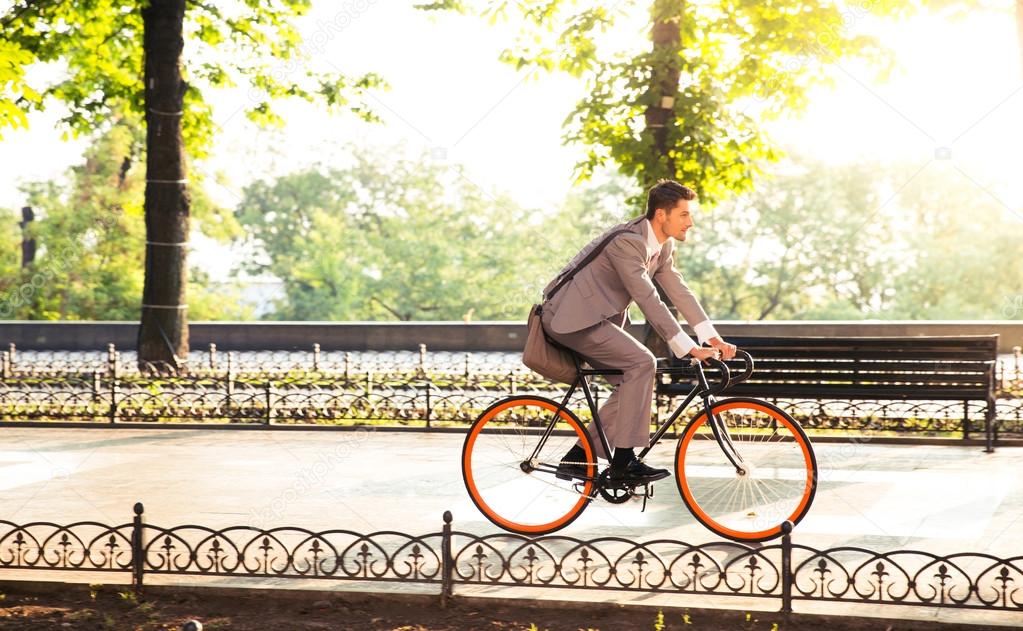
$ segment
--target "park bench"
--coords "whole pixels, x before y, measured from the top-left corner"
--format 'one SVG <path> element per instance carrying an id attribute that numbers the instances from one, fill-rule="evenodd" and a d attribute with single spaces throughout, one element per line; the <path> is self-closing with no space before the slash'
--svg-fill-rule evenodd
<path id="1" fill-rule="evenodd" d="M 969 402 L 978 401 L 985 403 L 984 432 L 987 451 L 992 451 L 997 438 L 995 383 L 998 335 L 983 336 L 899 337 L 727 337 L 728 341 L 751 353 L 755 360 L 756 370 L 748 380 L 729 388 L 726 396 L 752 396 L 774 400 L 916 401 L 963 402 L 962 435 L 965 440 L 970 437 Z M 666 380 L 657 385 L 657 395 L 679 396 L 688 393 L 692 386 L 684 377 L 674 377 L 674 382 Z M 732 361 L 730 366 L 734 372 L 742 370 L 742 362 Z"/>

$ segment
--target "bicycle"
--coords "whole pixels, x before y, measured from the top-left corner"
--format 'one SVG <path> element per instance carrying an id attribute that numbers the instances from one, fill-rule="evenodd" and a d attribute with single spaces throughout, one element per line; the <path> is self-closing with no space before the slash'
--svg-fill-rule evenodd
<path id="1" fill-rule="evenodd" d="M 715 396 L 753 375 L 754 363 L 748 352 L 736 352 L 746 362 L 742 375 L 733 380 L 727 364 L 715 359 L 706 360 L 721 373 L 720 383 L 711 388 L 700 361 L 692 359 L 688 366 L 665 366 L 658 360 L 658 383 L 664 374 L 694 377 L 697 384 L 655 432 L 648 446 L 637 455 L 645 458 L 698 396 L 703 408 L 685 427 L 678 439 L 674 460 L 675 480 L 684 504 L 698 521 L 717 535 L 740 542 L 766 541 L 781 536 L 783 522 L 799 523 L 806 515 L 816 494 L 817 463 L 811 442 L 797 421 L 772 403 L 746 396 L 717 400 Z M 558 531 L 573 522 L 597 496 L 611 503 L 622 503 L 641 496 L 644 509 L 653 492 L 653 485 L 616 482 L 609 477 L 610 467 L 600 469 L 593 443 L 581 420 L 567 407 L 577 388 L 583 391 L 604 454 L 612 454 L 587 377 L 621 375 L 623 371 L 586 368 L 574 352 L 577 377 L 560 403 L 545 397 L 529 395 L 511 396 L 492 404 L 471 425 L 462 450 L 462 479 L 473 502 L 488 520 L 505 530 L 526 535 L 540 535 Z M 584 475 L 556 477 L 557 468 L 568 449 L 578 441 L 586 455 Z"/>

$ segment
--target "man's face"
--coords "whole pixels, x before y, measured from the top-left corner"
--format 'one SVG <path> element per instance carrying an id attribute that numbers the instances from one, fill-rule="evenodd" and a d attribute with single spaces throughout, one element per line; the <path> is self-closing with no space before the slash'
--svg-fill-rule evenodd
<path id="1" fill-rule="evenodd" d="M 689 200 L 679 200 L 677 204 L 671 209 L 665 211 L 665 217 L 662 227 L 663 232 L 668 236 L 680 241 L 686 240 L 686 232 L 693 226 L 693 222 L 689 206 Z"/>

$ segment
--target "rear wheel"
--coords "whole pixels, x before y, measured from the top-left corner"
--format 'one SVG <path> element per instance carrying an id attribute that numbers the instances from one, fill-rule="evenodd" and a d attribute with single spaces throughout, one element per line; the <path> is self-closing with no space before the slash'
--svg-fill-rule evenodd
<path id="1" fill-rule="evenodd" d="M 483 412 L 471 426 L 463 446 L 462 461 L 463 480 L 472 501 L 487 518 L 497 526 L 516 533 L 534 535 L 550 533 L 565 527 L 580 515 L 590 500 L 593 489 L 596 465 L 592 443 L 579 420 L 568 410 L 558 411 L 558 403 L 541 397 L 519 396 L 501 400 Z M 563 456 L 577 443 L 582 445 L 586 457 L 579 462 L 585 469 L 586 479 L 561 480 L 556 477 L 555 472 Z M 537 454 L 532 455 L 545 430 L 554 421 L 554 429 Z"/>
<path id="2" fill-rule="evenodd" d="M 676 452 L 676 479 L 683 501 L 699 522 L 719 535 L 737 541 L 765 541 L 781 535 L 781 524 L 787 520 L 796 524 L 807 514 L 816 492 L 817 464 L 811 443 L 797 422 L 774 405 L 753 398 L 735 398 L 716 402 L 710 410 L 741 460 L 738 467 L 732 465 L 719 445 L 705 411 L 688 424 L 679 441 Z"/>

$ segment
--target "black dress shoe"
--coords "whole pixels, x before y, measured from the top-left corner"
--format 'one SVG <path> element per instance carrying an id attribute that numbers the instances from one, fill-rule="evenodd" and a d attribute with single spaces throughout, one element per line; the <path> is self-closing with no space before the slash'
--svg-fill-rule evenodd
<path id="1" fill-rule="evenodd" d="M 616 467 L 612 467 L 609 477 L 612 481 L 618 482 L 639 483 L 647 483 L 666 478 L 671 474 L 665 469 L 659 469 L 648 466 L 637 458 L 633 458 L 624 466 L 620 468 Z"/>

